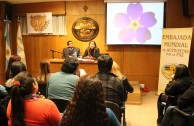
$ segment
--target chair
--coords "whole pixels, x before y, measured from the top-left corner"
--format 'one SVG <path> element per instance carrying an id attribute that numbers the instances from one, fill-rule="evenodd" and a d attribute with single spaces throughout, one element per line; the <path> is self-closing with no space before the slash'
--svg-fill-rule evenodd
<path id="1" fill-rule="evenodd" d="M 60 113 L 63 113 L 67 107 L 70 101 L 69 100 L 61 99 L 52 99 L 54 98 L 50 99 L 51 100 L 54 102 L 58 109 Z"/>
<path id="2" fill-rule="evenodd" d="M 121 119 L 123 116 L 123 126 L 126 126 L 125 113 L 125 105 L 124 107 L 125 104 L 122 105 L 124 106 L 121 107 L 117 104 L 113 102 L 109 101 L 105 101 L 106 107 L 111 109 L 114 113 L 121 124 Z"/>
<path id="3" fill-rule="evenodd" d="M 160 124 L 162 120 L 166 110 L 168 106 L 174 105 L 173 106 L 177 105 L 176 102 L 177 98 L 174 96 L 164 94 L 166 93 L 161 93 L 158 98 L 157 105 L 158 113 L 158 117 L 157 121 L 158 125 Z"/>
<path id="4" fill-rule="evenodd" d="M 181 110 L 176 107 L 171 111 L 171 121 L 170 126 L 194 126 L 194 113 L 190 114 L 185 112 Z"/>
<path id="5" fill-rule="evenodd" d="M 45 82 L 38 82 L 39 90 L 40 94 L 45 96 L 46 98 L 46 91 L 47 83 Z"/>

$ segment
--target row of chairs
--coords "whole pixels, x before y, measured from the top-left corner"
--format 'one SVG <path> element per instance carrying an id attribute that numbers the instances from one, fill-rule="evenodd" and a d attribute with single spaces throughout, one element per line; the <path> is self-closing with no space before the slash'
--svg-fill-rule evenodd
<path id="1" fill-rule="evenodd" d="M 115 103 L 109 101 L 105 101 L 106 106 L 112 110 L 116 116 L 120 123 L 122 121 L 123 126 L 126 126 L 125 113 L 125 105 L 123 102 L 123 107 L 121 107 Z M 61 114 L 62 113 L 64 112 L 64 111 L 67 107 L 69 103 L 69 100 L 59 99 L 49 99 L 51 100 L 55 103 L 58 108 Z M 46 96 L 46 86 L 48 85 L 44 84 L 40 84 L 39 82 L 39 90 L 40 94 Z"/>
<path id="2" fill-rule="evenodd" d="M 110 108 L 114 113 L 121 124 L 121 119 L 122 121 L 123 126 L 126 126 L 125 115 L 125 107 L 122 107 L 122 108 L 118 105 L 117 104 L 110 101 L 105 101 L 106 107 Z M 61 114 L 62 113 L 64 112 L 64 111 L 67 107 L 70 101 L 69 100 L 61 99 L 49 99 L 51 100 L 55 103 L 57 107 Z"/>
<path id="3" fill-rule="evenodd" d="M 170 122 L 169 126 L 194 126 L 194 113 L 190 114 L 187 113 L 183 111 L 176 107 L 170 112 Z M 164 114 L 168 106 L 175 105 L 177 99 L 175 96 L 167 95 L 163 94 L 165 93 L 161 93 L 159 97 L 159 98 L 163 96 L 161 95 L 165 95 L 167 98 L 166 102 L 161 102 L 161 106 L 163 106 L 164 110 L 163 109 L 163 114 Z"/>
<path id="4" fill-rule="evenodd" d="M 170 126 L 194 126 L 194 113 L 190 114 L 189 114 L 185 112 L 184 112 L 176 107 L 172 110 L 171 115 L 171 121 Z"/>

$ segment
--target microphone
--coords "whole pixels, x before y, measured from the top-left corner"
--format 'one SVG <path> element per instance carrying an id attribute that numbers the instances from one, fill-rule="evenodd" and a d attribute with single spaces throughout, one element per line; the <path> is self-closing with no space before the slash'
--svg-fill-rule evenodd
<path id="1" fill-rule="evenodd" d="M 54 50 L 50 50 L 52 53 L 52 57 L 54 60 L 54 52 L 56 52 L 62 54 L 64 53 L 62 53 Z"/>
<path id="2" fill-rule="evenodd" d="M 63 53 L 53 50 L 49 50 L 52 52 L 56 52 L 62 54 L 63 54 Z"/>

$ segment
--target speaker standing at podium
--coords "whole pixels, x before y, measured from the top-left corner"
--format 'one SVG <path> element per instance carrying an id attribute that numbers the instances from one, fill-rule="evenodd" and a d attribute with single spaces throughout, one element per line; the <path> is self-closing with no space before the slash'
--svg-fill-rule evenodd
<path id="1" fill-rule="evenodd" d="M 67 44 L 68 47 L 63 49 L 63 57 L 61 58 L 68 58 L 74 56 L 75 57 L 79 57 L 80 55 L 80 49 L 75 47 L 74 46 L 72 41 L 68 41 Z"/>

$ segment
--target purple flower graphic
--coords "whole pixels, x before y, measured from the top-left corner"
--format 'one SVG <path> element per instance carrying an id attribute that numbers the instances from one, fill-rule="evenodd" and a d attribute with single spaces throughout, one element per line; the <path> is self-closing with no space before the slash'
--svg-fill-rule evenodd
<path id="1" fill-rule="evenodd" d="M 117 27 L 121 28 L 120 33 L 119 31 L 119 36 L 118 36 L 121 41 L 129 43 L 135 38 L 139 43 L 144 43 L 151 38 L 151 33 L 149 29 L 147 29 L 155 25 L 157 21 L 153 12 L 147 12 L 143 13 L 143 8 L 141 4 L 137 3 L 138 4 L 129 4 L 127 8 L 127 14 L 123 13 L 117 13 L 115 17 L 114 23 Z"/>

